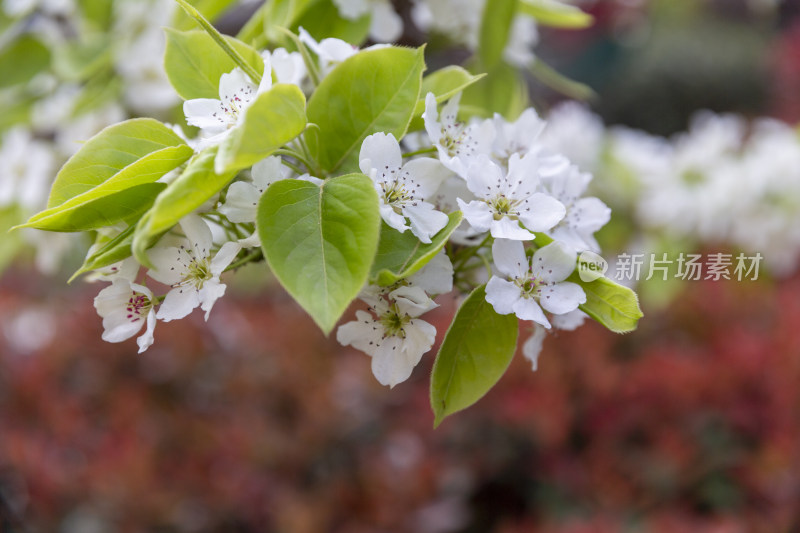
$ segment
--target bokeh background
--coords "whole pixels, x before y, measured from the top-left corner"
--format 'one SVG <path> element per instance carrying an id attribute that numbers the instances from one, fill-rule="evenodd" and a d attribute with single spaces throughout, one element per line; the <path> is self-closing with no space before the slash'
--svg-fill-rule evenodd
<path id="1" fill-rule="evenodd" d="M 476 405 L 433 428 L 427 387 L 434 351 L 426 355 L 410 380 L 389 391 L 372 379 L 368 357 L 325 338 L 260 265 L 250 265 L 228 279 L 228 292 L 205 323 L 199 312 L 182 321 L 158 325 L 155 346 L 138 356 L 133 341 L 115 345 L 101 342 L 102 324 L 91 303 L 101 285 L 66 281 L 83 259 L 80 240 L 69 240 L 63 260 L 49 265 L 32 248 L 18 247 L 0 277 L 0 531 L 84 533 L 118 532 L 417 532 L 421 533 L 622 532 L 798 532 L 800 525 L 800 274 L 793 262 L 776 273 L 764 268 L 758 281 L 687 281 L 643 290 L 644 318 L 636 332 L 620 337 L 593 323 L 548 337 L 535 374 L 520 353 L 498 385 Z M 793 126 L 800 118 L 800 4 L 791 0 L 631 1 L 583 2 L 596 24 L 580 32 L 541 28 L 536 53 L 562 73 L 595 89 L 590 107 L 607 125 L 623 125 L 663 137 L 687 130 L 695 111 L 735 112 L 746 119 L 773 117 Z M 116 120 L 131 114 L 171 116 L 175 101 L 158 93 L 154 73 L 147 99 L 118 90 L 99 109 Z M 613 251 L 624 250 L 637 219 L 621 209 L 599 240 Z M 529 76 L 531 98 L 543 114 L 565 97 Z M 259 2 L 236 5 L 218 23 L 232 34 Z M 73 115 L 54 123 L 48 142 L 92 132 L 84 123 L 78 133 L 63 133 L 78 121 Z M 152 36 L 127 39 L 118 63 L 132 68 L 131 49 L 141 56 Z M 430 317 L 442 337 L 455 306 L 446 296 Z M 402 42 L 415 43 L 426 37 L 411 22 L 408 3 L 396 4 L 407 21 Z M 699 241 L 685 252 L 737 252 L 732 243 Z M 4 117 L 22 107 L 4 84 Z M 70 12 L 48 11 L 56 1 L 34 7 L 62 24 Z M 446 48 L 432 59 L 453 62 L 465 52 Z M 606 200 L 618 190 L 597 178 L 597 195 Z M 125 84 L 125 68 L 115 67 L 113 78 Z M 57 85 L 92 83 L 55 77 Z"/>

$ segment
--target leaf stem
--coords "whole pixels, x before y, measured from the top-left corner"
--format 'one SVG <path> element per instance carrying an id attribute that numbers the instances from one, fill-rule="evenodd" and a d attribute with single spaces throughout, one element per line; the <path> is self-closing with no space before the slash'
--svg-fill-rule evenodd
<path id="1" fill-rule="evenodd" d="M 263 253 L 260 248 L 257 250 L 247 255 L 241 259 L 229 265 L 224 271 L 225 272 L 239 268 L 250 262 L 257 261 L 263 257 Z"/>
<path id="2" fill-rule="evenodd" d="M 231 58 L 255 84 L 260 85 L 262 77 L 228 42 L 222 34 L 194 7 L 185 0 L 175 0 L 189 16 L 193 18 Z M 265 74 L 270 75 L 270 73 Z"/>

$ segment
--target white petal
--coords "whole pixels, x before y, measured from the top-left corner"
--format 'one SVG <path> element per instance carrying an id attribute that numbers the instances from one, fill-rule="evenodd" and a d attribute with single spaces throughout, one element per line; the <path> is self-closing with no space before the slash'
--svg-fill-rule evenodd
<path id="1" fill-rule="evenodd" d="M 514 304 L 513 309 L 518 318 L 525 320 L 530 320 L 540 324 L 546 328 L 550 329 L 550 324 L 541 308 L 533 298 L 521 298 Z"/>
<path id="2" fill-rule="evenodd" d="M 182 219 L 180 223 L 181 227 L 194 249 L 197 259 L 208 257 L 210 253 L 210 249 L 212 245 L 212 234 L 206 222 L 199 216 L 195 214 L 189 214 Z"/>
<path id="3" fill-rule="evenodd" d="M 223 296 L 226 290 L 226 285 L 219 282 L 219 281 L 213 279 L 205 282 L 198 294 L 201 308 L 205 313 L 205 319 L 207 322 L 211 310 L 216 300 Z M 225 243 L 228 244 L 236 244 L 234 243 Z"/>
<path id="4" fill-rule="evenodd" d="M 442 135 L 441 130 L 441 125 L 439 121 L 436 98 L 433 92 L 426 93 L 425 104 L 425 110 L 422 116 L 425 126 L 426 131 L 432 143 L 438 145 Z"/>
<path id="5" fill-rule="evenodd" d="M 429 200 L 432 195 L 435 194 L 445 180 L 452 175 L 452 172 L 443 165 L 439 160 L 431 158 L 419 158 L 410 161 L 403 166 L 401 172 L 410 174 L 417 184 L 415 195 L 425 200 Z"/>
<path id="6" fill-rule="evenodd" d="M 148 349 L 154 342 L 154 330 L 156 323 L 156 313 L 152 308 L 147 317 L 147 326 L 145 332 L 137 340 L 137 344 L 139 348 L 138 353 L 142 353 Z"/>
<path id="7" fill-rule="evenodd" d="M 492 219 L 490 227 L 492 236 L 497 239 L 510 239 L 520 241 L 527 241 L 532 240 L 535 238 L 534 234 L 521 227 L 518 221 L 512 219 L 507 216 L 504 216 L 497 220 Z"/>
<path id="8" fill-rule="evenodd" d="M 443 249 L 419 271 L 408 278 L 408 280 L 412 285 L 421 287 L 426 293 L 435 295 L 448 293 L 452 290 L 454 271 L 452 263 L 450 259 Z"/>
<path id="9" fill-rule="evenodd" d="M 534 194 L 539 186 L 540 182 L 538 174 L 538 166 L 536 156 L 530 153 L 524 157 L 520 158 L 519 154 L 515 153 L 509 158 L 508 167 L 508 181 L 513 192 L 512 196 L 515 198 L 526 198 Z"/>
<path id="10" fill-rule="evenodd" d="M 486 286 L 486 301 L 492 305 L 495 311 L 500 314 L 506 315 L 514 312 L 514 306 L 521 298 L 521 290 L 513 283 L 493 275 Z"/>
<path id="11" fill-rule="evenodd" d="M 218 210 L 232 222 L 237 223 L 250 223 L 255 222 L 258 202 L 261 195 L 257 188 L 251 183 L 241 181 L 237 181 L 230 185 L 227 192 L 225 202 Z"/>
<path id="12" fill-rule="evenodd" d="M 198 291 L 192 287 L 176 287 L 167 293 L 165 299 L 160 306 L 156 316 L 160 320 L 167 322 L 185 317 L 200 305 L 200 301 Z"/>
<path id="13" fill-rule="evenodd" d="M 385 173 L 388 174 L 393 170 L 397 170 L 401 168 L 402 162 L 402 155 L 399 144 L 392 134 L 376 133 L 365 138 L 362 144 L 359 157 L 360 164 L 362 172 L 366 174 L 373 168 L 377 169 L 379 174 Z M 367 164 L 366 160 L 369 160 L 369 167 L 365 168 Z"/>
<path id="14" fill-rule="evenodd" d="M 564 314 L 559 314 L 551 316 L 551 323 L 555 328 L 567 331 L 575 330 L 583 324 L 588 316 L 589 315 L 578 309 Z"/>
<path id="15" fill-rule="evenodd" d="M 183 105 L 183 110 L 188 124 L 202 128 L 211 128 L 218 127 L 220 131 L 226 127 L 219 117 L 223 117 L 223 114 L 220 101 L 215 99 L 204 99 L 194 99 L 185 101 Z M 217 116 L 213 116 L 216 112 Z"/>
<path id="16" fill-rule="evenodd" d="M 219 87 L 220 102 L 228 102 L 234 99 L 243 88 L 248 88 L 255 89 L 253 81 L 243 72 L 241 68 L 237 67 L 232 72 L 223 74 L 220 78 Z"/>
<path id="17" fill-rule="evenodd" d="M 474 228 L 479 232 L 483 232 L 487 231 L 491 228 L 493 220 L 493 214 L 488 204 L 482 201 L 474 200 L 467 204 L 458 197 L 457 202 L 463 214 L 465 220 Z"/>
<path id="18" fill-rule="evenodd" d="M 186 274 L 186 267 L 191 263 L 192 259 L 186 250 L 175 247 L 157 247 L 150 249 L 147 253 L 148 257 L 155 268 L 148 270 L 147 275 L 159 282 L 168 285 L 173 285 L 183 280 Z"/>
<path id="19" fill-rule="evenodd" d="M 401 232 L 405 232 L 409 227 L 406 223 L 405 217 L 395 212 L 391 206 L 382 203 L 379 207 L 379 211 L 383 220 L 391 227 Z"/>
<path id="20" fill-rule="evenodd" d="M 611 209 L 606 206 L 607 205 L 597 198 L 591 197 L 578 199 L 571 208 L 567 217 L 569 222 L 580 231 L 587 231 L 590 233 L 597 231 L 610 221 L 611 213 Z"/>
<path id="21" fill-rule="evenodd" d="M 257 90 L 257 96 L 269 90 L 272 86 L 272 74 L 271 57 L 267 55 L 262 56 L 264 66 L 263 71 L 262 78 Z M 249 76 L 247 79 L 249 80 Z"/>
<path id="22" fill-rule="evenodd" d="M 542 307 L 549 312 L 555 314 L 564 314 L 576 310 L 579 305 L 586 302 L 586 297 L 584 291 L 579 285 L 569 282 L 562 282 L 552 285 L 541 287 L 540 300 L 539 300 Z"/>
<path id="23" fill-rule="evenodd" d="M 404 353 L 408 355 L 408 361 L 412 363 L 412 367 L 419 363 L 422 355 L 430 350 L 435 341 L 436 333 L 436 328 L 427 322 L 420 319 L 413 319 L 404 327 L 405 337 L 402 348 Z"/>
<path id="24" fill-rule="evenodd" d="M 538 358 L 542 349 L 544 339 L 546 335 L 546 330 L 536 323 L 532 335 L 524 342 L 522 350 L 523 356 L 531 362 L 533 371 L 536 371 L 538 367 Z"/>
<path id="25" fill-rule="evenodd" d="M 503 170 L 486 156 L 482 154 L 470 162 L 466 174 L 466 181 L 469 188 L 476 196 L 483 198 L 490 198 L 499 190 L 498 187 L 504 179 Z"/>
<path id="26" fill-rule="evenodd" d="M 523 244 L 519 240 L 500 239 L 496 239 L 492 246 L 492 253 L 494 262 L 499 272 L 511 279 L 524 279 L 528 277 L 529 261 L 525 253 Z"/>
<path id="27" fill-rule="evenodd" d="M 210 263 L 210 270 L 213 276 L 218 277 L 228 266 L 242 249 L 242 245 L 237 242 L 226 242 L 220 249 Z"/>
<path id="28" fill-rule="evenodd" d="M 409 378 L 415 366 L 401 350 L 401 340 L 397 337 L 393 336 L 384 339 L 374 351 L 371 365 L 372 371 L 379 383 L 393 387 Z"/>
<path id="29" fill-rule="evenodd" d="M 419 201 L 416 206 L 406 206 L 401 212 L 409 219 L 412 232 L 422 243 L 431 243 L 431 237 L 437 234 L 448 224 L 449 220 L 447 215 L 434 209 L 434 206 L 426 202 Z"/>
<path id="30" fill-rule="evenodd" d="M 533 232 L 542 232 L 550 229 L 563 219 L 566 213 L 566 208 L 562 203 L 548 195 L 541 193 L 535 193 L 526 199 L 523 205 L 520 209 L 519 219 L 527 229 Z"/>
<path id="31" fill-rule="evenodd" d="M 546 283 L 551 283 L 560 282 L 566 279 L 576 268 L 577 255 L 575 251 L 569 247 L 564 245 L 558 241 L 555 241 L 550 244 L 539 249 L 534 254 L 531 263 L 533 275 Z"/>
<path id="32" fill-rule="evenodd" d="M 264 159 L 253 165 L 251 173 L 254 185 L 259 190 L 263 192 L 268 186 L 277 181 L 287 178 L 289 174 L 286 168 L 282 164 L 281 158 L 277 156 L 272 156 Z"/>
<path id="33" fill-rule="evenodd" d="M 377 347 L 376 343 L 380 341 L 383 330 L 370 314 L 360 310 L 355 312 L 357 320 L 346 323 L 340 326 L 337 330 L 336 337 L 338 342 L 344 346 L 350 345 L 372 356 Z"/>

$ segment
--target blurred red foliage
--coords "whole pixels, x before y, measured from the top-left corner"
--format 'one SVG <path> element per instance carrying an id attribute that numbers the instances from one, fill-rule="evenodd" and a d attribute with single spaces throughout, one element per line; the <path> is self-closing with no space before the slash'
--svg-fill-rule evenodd
<path id="1" fill-rule="evenodd" d="M 391 390 L 380 387 L 371 376 L 368 357 L 323 337 L 304 314 L 277 288 L 256 297 L 232 291 L 214 310 L 207 324 L 198 312 L 185 320 L 157 326 L 155 346 L 138 356 L 133 340 L 116 346 L 100 341 L 101 324 L 90 302 L 100 287 L 53 288 L 18 272 L 0 280 L 0 487 L 7 531 L 118 532 L 469 532 L 776 532 L 793 530 L 800 522 L 800 277 L 779 283 L 695 282 L 667 311 L 648 313 L 638 332 L 618 337 L 595 325 L 549 338 L 536 373 L 518 356 L 499 385 L 478 404 L 433 429 L 427 387 L 433 356 L 428 353 L 410 381 Z M 453 307 L 447 301 L 432 317 L 442 335 Z M 11 514 L 27 528 L 13 527 Z"/>

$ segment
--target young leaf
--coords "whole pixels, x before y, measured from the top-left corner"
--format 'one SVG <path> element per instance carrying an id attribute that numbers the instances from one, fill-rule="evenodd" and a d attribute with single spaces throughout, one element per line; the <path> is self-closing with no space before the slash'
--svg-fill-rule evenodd
<path id="1" fill-rule="evenodd" d="M 531 16 L 541 25 L 572 29 L 578 29 L 585 28 L 593 24 L 594 20 L 592 15 L 584 12 L 578 7 L 553 0 L 520 0 L 518 9 L 522 13 Z"/>
<path id="2" fill-rule="evenodd" d="M 156 120 L 143 118 L 129 120 L 105 129 L 84 144 L 78 152 L 69 159 L 58 174 L 52 187 L 46 210 L 33 216 L 24 226 L 53 231 L 83 231 L 111 225 L 134 217 L 148 207 L 163 186 L 157 180 L 189 159 L 193 152 L 174 132 Z"/>
<path id="3" fill-rule="evenodd" d="M 509 38 L 513 20 L 516 13 L 518 0 L 494 0 L 485 4 L 480 30 L 478 56 L 483 66 L 488 69 L 494 68 L 500 61 Z"/>
<path id="4" fill-rule="evenodd" d="M 474 290 L 458 310 L 442 344 L 434 364 L 431 380 L 430 400 L 435 417 L 434 427 L 438 426 L 445 417 L 472 405 L 489 391 L 506 371 L 516 350 L 518 331 L 518 319 L 514 314 L 499 315 L 485 299 L 485 285 Z"/>
<path id="5" fill-rule="evenodd" d="M 305 109 L 305 97 L 298 87 L 288 84 L 278 84 L 259 96 L 247 109 L 242 123 L 237 125 L 220 145 L 216 163 L 216 171 L 222 172 L 249 167 L 268 156 L 301 133 L 307 124 Z"/>
<path id="6" fill-rule="evenodd" d="M 116 236 L 108 241 L 101 247 L 86 258 L 80 269 L 73 274 L 68 282 L 71 282 L 81 274 L 105 267 L 126 259 L 132 255 L 132 251 L 131 247 L 135 226 L 131 225 Z"/>
<path id="7" fill-rule="evenodd" d="M 411 49 L 388 47 L 358 53 L 337 66 L 320 84 L 308 103 L 308 119 L 319 126 L 318 136 L 308 136 L 307 140 L 312 152 L 318 154 L 318 161 L 325 171 L 354 170 L 358 168 L 358 154 L 365 137 L 377 132 L 391 133 L 399 140 L 406 132 L 420 94 L 422 73 L 424 68 L 423 48 Z"/>
<path id="8" fill-rule="evenodd" d="M 583 288 L 587 298 L 587 302 L 579 306 L 584 312 L 610 330 L 616 333 L 627 333 L 636 329 L 638 321 L 643 315 L 639 306 L 637 294 L 631 289 L 618 284 L 604 276 L 590 282 L 581 281 L 576 272 L 568 280 L 577 283 Z"/>
<path id="9" fill-rule="evenodd" d="M 134 253 L 141 263 L 147 265 L 148 261 L 144 252 L 165 232 L 179 222 L 181 218 L 192 212 L 222 190 L 236 175 L 235 171 L 218 174 L 214 172 L 214 162 L 217 149 L 213 148 L 199 154 L 190 163 L 181 175 L 174 181 L 159 195 L 150 211 L 137 224 L 133 245 Z"/>
<path id="10" fill-rule="evenodd" d="M 473 75 L 468 71 L 458 66 L 448 66 L 432 73 L 423 78 L 420 97 L 417 102 L 412 121 L 409 127 L 409 131 L 415 131 L 424 129 L 424 124 L 422 116 L 425 110 L 425 96 L 431 92 L 436 96 L 437 103 L 441 103 L 483 78 L 486 74 Z"/>
<path id="11" fill-rule="evenodd" d="M 217 44 L 212 37 L 200 30 L 182 32 L 167 28 L 166 33 L 167 41 L 164 62 L 165 71 L 170 82 L 180 96 L 186 100 L 201 98 L 219 99 L 219 83 L 221 75 L 232 71 L 237 65 Z M 258 52 L 244 43 L 231 37 L 226 37 L 228 42 L 257 73 L 263 74 L 263 60 Z"/>
<path id="12" fill-rule="evenodd" d="M 262 197 L 258 207 L 257 226 L 264 253 L 270 267 L 282 285 L 311 316 L 327 336 L 350 303 L 357 295 L 367 280 L 378 243 L 380 222 L 377 194 L 370 179 L 361 174 L 352 174 L 326 180 L 321 187 L 303 180 L 284 180 L 271 184 Z"/>
<path id="13" fill-rule="evenodd" d="M 223 13 L 231 7 L 231 5 L 237 3 L 237 0 L 192 0 L 192 4 L 203 17 L 210 21 L 214 21 L 220 17 Z M 176 10 L 173 17 L 172 27 L 179 29 L 190 29 L 195 27 L 197 22 L 183 10 Z"/>
<path id="14" fill-rule="evenodd" d="M 388 286 L 403 278 L 410 276 L 419 270 L 441 250 L 450 236 L 460 223 L 463 216 L 459 210 L 449 215 L 449 223 L 432 238 L 432 242 L 428 244 L 421 243 L 409 230 L 402 233 L 382 222 L 380 239 L 376 256 L 372 267 L 371 276 L 379 285 Z"/>

